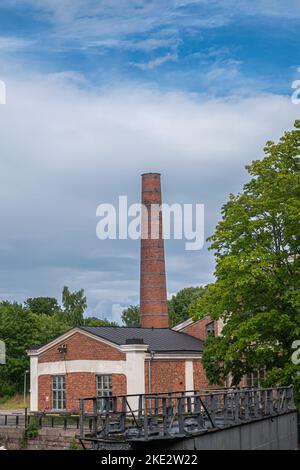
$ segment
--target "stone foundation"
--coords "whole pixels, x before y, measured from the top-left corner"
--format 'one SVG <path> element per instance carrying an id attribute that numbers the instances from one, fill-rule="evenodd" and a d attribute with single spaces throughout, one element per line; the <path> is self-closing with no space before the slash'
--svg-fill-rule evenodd
<path id="1" fill-rule="evenodd" d="M 65 430 L 57 428 L 43 428 L 38 431 L 38 436 L 32 439 L 24 440 L 24 428 L 22 427 L 18 428 L 9 426 L 0 426 L 0 446 L 4 446 L 7 450 L 65 450 L 76 449 L 74 448 L 82 449 L 81 444 L 75 436 L 78 434 L 78 430 Z"/>

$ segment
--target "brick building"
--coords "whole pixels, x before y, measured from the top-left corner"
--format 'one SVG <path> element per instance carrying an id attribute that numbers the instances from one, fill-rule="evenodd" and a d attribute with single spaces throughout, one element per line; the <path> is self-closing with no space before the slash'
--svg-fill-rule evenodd
<path id="1" fill-rule="evenodd" d="M 30 373 L 31 411 L 44 410 L 59 411 L 63 410 L 78 411 L 79 397 L 115 394 L 135 394 L 191 390 L 207 388 L 207 383 L 201 360 L 203 341 L 210 333 L 217 334 L 220 327 L 217 322 L 211 322 L 208 318 L 195 322 L 187 320 L 171 330 L 168 325 L 168 311 L 165 266 L 164 245 L 162 234 L 162 216 L 160 211 L 153 219 L 152 208 L 161 204 L 161 190 L 160 175 L 156 173 L 142 174 L 142 202 L 147 209 L 142 218 L 141 260 L 140 267 L 140 327 L 79 327 L 73 329 L 46 345 L 30 349 L 28 353 L 30 357 Z"/>
<path id="2" fill-rule="evenodd" d="M 46 345 L 39 348 L 33 348 L 28 351 L 30 358 L 31 383 L 30 387 L 31 397 L 30 407 L 32 411 L 41 410 L 64 410 L 73 411 L 78 410 L 79 397 L 112 394 L 132 394 L 191 390 L 207 387 L 206 377 L 201 364 L 201 355 L 203 348 L 203 342 L 193 336 L 167 328 L 119 327 L 81 327 L 73 329 Z"/>

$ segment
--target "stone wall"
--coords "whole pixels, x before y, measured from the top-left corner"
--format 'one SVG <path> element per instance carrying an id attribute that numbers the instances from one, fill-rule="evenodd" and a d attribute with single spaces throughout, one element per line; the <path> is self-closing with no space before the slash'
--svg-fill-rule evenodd
<path id="1" fill-rule="evenodd" d="M 140 446 L 136 445 L 135 449 L 144 451 L 175 450 L 256 450 L 260 449 L 269 450 L 294 450 L 298 448 L 297 420 L 297 412 L 291 412 L 282 415 L 234 426 L 222 430 L 212 430 L 203 434 L 196 435 L 180 440 L 164 440 L 152 441 L 148 443 L 143 442 Z M 78 434 L 78 430 L 66 430 L 55 428 L 44 428 L 40 430 L 38 436 L 34 439 L 29 439 L 25 448 L 23 436 L 24 428 L 19 428 L 7 426 L 0 426 L 0 445 L 10 450 L 24 449 L 33 450 L 67 450 L 74 449 L 74 445 L 81 449 L 81 445 L 75 436 Z M 128 447 L 119 445 L 117 449 L 122 450 L 128 449 Z M 108 449 L 107 443 L 103 445 L 104 448 Z"/>
<path id="2" fill-rule="evenodd" d="M 44 428 L 40 429 L 36 438 L 27 440 L 27 444 L 24 440 L 24 428 L 22 427 L 17 428 L 10 426 L 0 426 L 0 446 L 4 446 L 7 450 L 19 450 L 23 449 L 32 450 L 69 450 L 75 446 L 79 449 L 83 447 L 75 436 L 78 434 L 78 430 L 65 430 L 57 428 Z"/>

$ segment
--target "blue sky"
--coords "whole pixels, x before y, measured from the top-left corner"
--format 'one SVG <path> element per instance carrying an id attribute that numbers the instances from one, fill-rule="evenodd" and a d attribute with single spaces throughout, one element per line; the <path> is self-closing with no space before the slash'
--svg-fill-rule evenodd
<path id="1" fill-rule="evenodd" d="M 290 84 L 297 74 L 300 15 L 300 6 L 298 1 L 202 1 L 147 1 L 43 0 L 7 1 L 3 0 L 0 7 L 1 51 L 15 57 L 21 63 L 30 63 L 34 69 L 46 72 L 75 71 L 85 76 L 92 85 L 103 85 L 115 80 L 144 82 L 154 84 L 165 89 L 181 89 L 192 92 L 210 93 L 223 96 L 229 93 L 265 91 L 286 94 L 290 92 Z"/>
<path id="2" fill-rule="evenodd" d="M 206 208 L 206 235 L 210 234 L 220 217 L 220 209 L 230 192 L 238 192 L 247 177 L 244 166 L 255 158 L 260 158 L 265 140 L 278 138 L 299 115 L 299 106 L 291 104 L 292 82 L 300 77 L 299 43 L 300 5 L 299 1 L 187 0 L 168 1 L 120 0 L 2 0 L 0 6 L 0 79 L 6 82 L 8 103 L 0 108 L 1 172 L 0 213 L 3 224 L 0 236 L 0 298 L 21 301 L 32 295 L 60 295 L 63 285 L 87 290 L 90 314 L 118 319 L 122 308 L 138 301 L 138 244 L 133 242 L 99 242 L 95 235 L 97 205 L 101 202 L 114 202 L 120 194 L 127 194 L 133 203 L 139 199 L 139 174 L 150 170 L 162 172 L 165 202 L 203 202 Z M 213 280 L 214 261 L 206 246 L 198 253 L 185 252 L 183 243 L 175 242 L 166 243 L 169 295 L 188 285 L 205 284 Z"/>

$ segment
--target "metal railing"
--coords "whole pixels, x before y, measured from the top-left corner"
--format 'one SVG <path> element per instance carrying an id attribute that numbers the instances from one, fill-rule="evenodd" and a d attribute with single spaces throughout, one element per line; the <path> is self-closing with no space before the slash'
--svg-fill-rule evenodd
<path id="1" fill-rule="evenodd" d="M 245 388 L 198 390 L 180 392 L 134 395 L 88 397 L 80 399 L 80 440 L 96 441 L 118 439 L 122 438 L 127 441 L 136 441 L 156 439 L 169 439 L 183 437 L 215 428 L 223 428 L 251 421 L 286 413 L 295 409 L 292 386 L 287 387 L 269 388 Z M 88 432 L 83 424 L 88 420 L 93 424 Z"/>
<path id="2" fill-rule="evenodd" d="M 79 414 L 75 415 L 68 413 L 52 413 L 42 412 L 28 413 L 26 408 L 18 413 L 5 413 L 5 411 L 0 410 L 0 426 L 17 427 L 28 427 L 31 423 L 35 423 L 38 428 L 60 428 L 65 430 L 70 429 L 79 429 L 80 422 L 80 418 Z M 84 429 L 92 431 L 92 420 L 84 420 Z"/>

